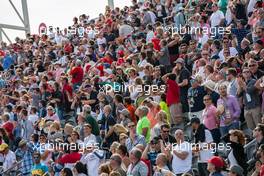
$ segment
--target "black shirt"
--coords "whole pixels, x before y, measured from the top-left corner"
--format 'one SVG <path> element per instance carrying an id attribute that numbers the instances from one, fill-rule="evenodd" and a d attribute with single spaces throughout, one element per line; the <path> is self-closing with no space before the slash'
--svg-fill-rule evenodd
<path id="1" fill-rule="evenodd" d="M 178 83 L 182 83 L 183 81 L 183 80 L 187 79 L 188 81 L 188 85 L 181 87 L 180 88 L 180 99 L 182 104 L 183 112 L 184 113 L 189 111 L 187 99 L 188 94 L 188 90 L 190 86 L 189 80 L 191 75 L 189 71 L 185 68 L 183 68 L 180 73 L 179 75 L 178 82 Z"/>

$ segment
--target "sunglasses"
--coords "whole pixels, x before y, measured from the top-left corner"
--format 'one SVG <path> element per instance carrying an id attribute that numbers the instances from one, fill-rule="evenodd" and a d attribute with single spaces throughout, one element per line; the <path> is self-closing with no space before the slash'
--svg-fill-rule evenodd
<path id="1" fill-rule="evenodd" d="M 163 133 L 169 133 L 169 130 L 163 130 Z"/>

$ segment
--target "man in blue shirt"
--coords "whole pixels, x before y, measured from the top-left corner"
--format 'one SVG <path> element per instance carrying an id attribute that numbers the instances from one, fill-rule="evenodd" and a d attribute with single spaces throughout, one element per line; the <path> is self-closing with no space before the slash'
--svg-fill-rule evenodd
<path id="1" fill-rule="evenodd" d="M 14 65 L 14 62 L 10 54 L 10 53 L 7 52 L 6 55 L 3 60 L 3 66 L 4 70 L 8 70 L 13 63 Z"/>
<path id="2" fill-rule="evenodd" d="M 40 162 L 41 158 L 41 156 L 39 152 L 35 152 L 33 155 L 34 163 L 34 165 L 31 171 L 32 176 L 41 176 L 45 174 L 47 175 L 48 171 L 48 166 L 47 166 L 43 163 Z"/>
<path id="3" fill-rule="evenodd" d="M 197 117 L 202 121 L 202 112 L 205 107 L 205 106 L 203 103 L 203 98 L 207 93 L 202 85 L 201 87 L 200 84 L 199 78 L 197 75 L 196 77 L 191 79 L 191 86 L 188 90 L 188 101 L 190 112 L 189 110 L 190 114 L 189 115 L 190 119 Z"/>

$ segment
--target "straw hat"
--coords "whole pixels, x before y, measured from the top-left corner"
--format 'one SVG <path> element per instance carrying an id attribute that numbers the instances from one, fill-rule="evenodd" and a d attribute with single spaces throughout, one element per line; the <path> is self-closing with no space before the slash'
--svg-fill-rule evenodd
<path id="1" fill-rule="evenodd" d="M 213 91 L 215 90 L 215 82 L 211 80 L 207 80 L 209 81 L 205 81 L 203 84 L 203 86 Z"/>

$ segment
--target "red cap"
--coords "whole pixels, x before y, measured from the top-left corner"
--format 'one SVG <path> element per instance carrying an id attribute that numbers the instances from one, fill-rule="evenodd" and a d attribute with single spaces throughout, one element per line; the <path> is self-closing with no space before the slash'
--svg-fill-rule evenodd
<path id="1" fill-rule="evenodd" d="M 210 163 L 214 165 L 216 166 L 214 167 L 219 167 L 220 168 L 224 166 L 224 162 L 222 158 L 218 156 L 213 156 L 212 158 L 208 160 L 208 163 Z"/>
<path id="2" fill-rule="evenodd" d="M 125 56 L 124 55 L 124 51 L 123 50 L 119 50 L 118 53 L 120 56 L 121 57 Z"/>

